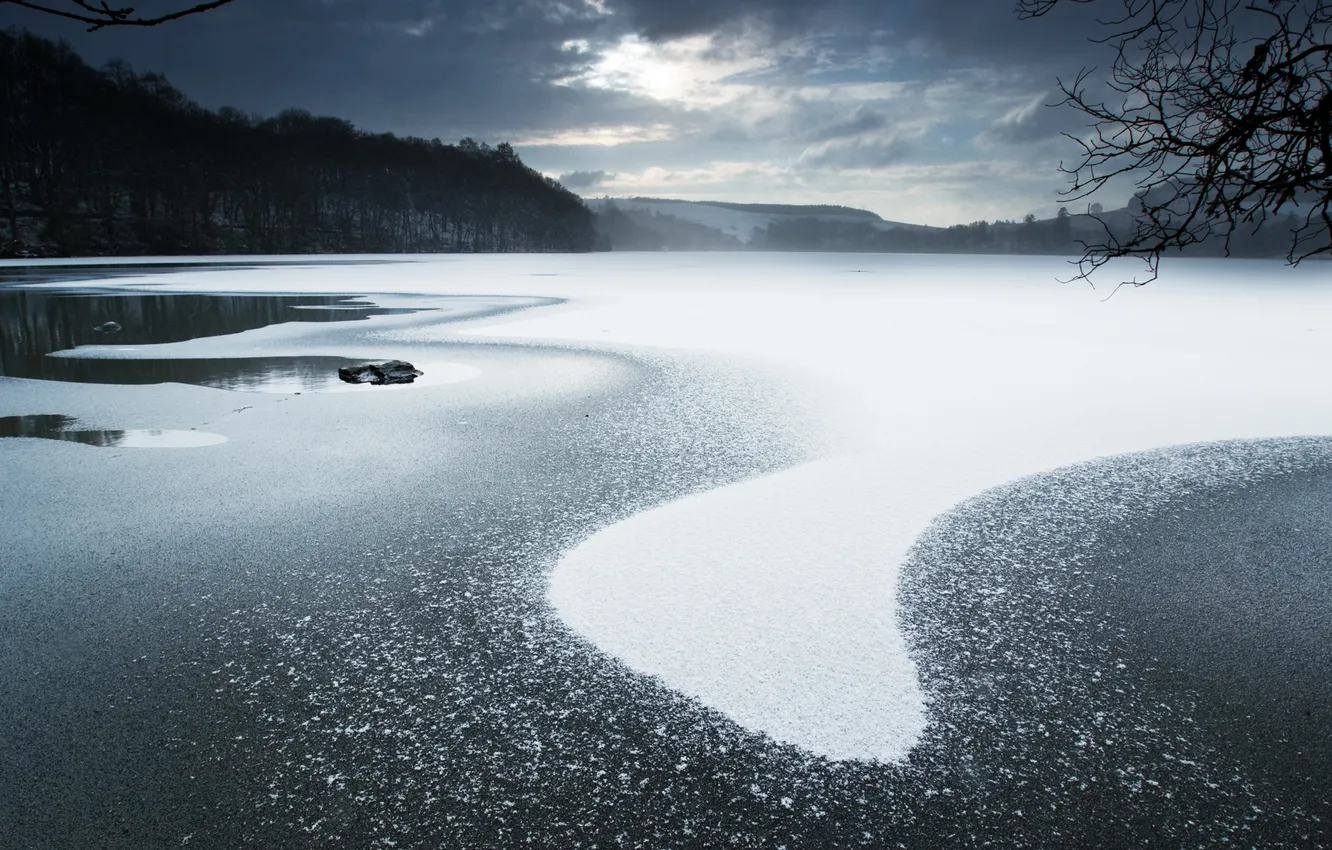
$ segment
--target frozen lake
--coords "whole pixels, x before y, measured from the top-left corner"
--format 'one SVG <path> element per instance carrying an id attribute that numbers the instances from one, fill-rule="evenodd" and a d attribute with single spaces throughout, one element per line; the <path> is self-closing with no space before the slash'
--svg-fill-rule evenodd
<path id="1" fill-rule="evenodd" d="M 0 824 L 27 845 L 282 844 L 737 846 L 1119 846 L 1143 842 L 1317 846 L 1331 841 L 1332 727 L 1332 410 L 1319 368 L 1332 360 L 1332 277 L 1321 263 L 1168 260 L 1160 282 L 1114 294 L 1056 280 L 1070 271 L 1060 259 L 899 255 L 617 254 L 350 258 L 104 268 L 25 267 L 0 284 L 0 437 L 0 459 L 6 474 L 0 572 L 1 714 L 15 718 L 0 764 Z M 331 377 L 339 364 L 395 357 L 427 373 L 408 388 L 345 387 Z"/>

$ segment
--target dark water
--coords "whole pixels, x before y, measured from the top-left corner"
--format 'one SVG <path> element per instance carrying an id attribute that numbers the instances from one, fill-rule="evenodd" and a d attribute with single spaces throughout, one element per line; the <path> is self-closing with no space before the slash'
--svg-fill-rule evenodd
<path id="1" fill-rule="evenodd" d="M 43 369 L 43 379 L 88 383 L 125 384 L 151 384 L 171 382 L 242 391 L 315 391 L 345 388 L 337 374 L 338 368 L 366 362 L 346 358 L 314 356 L 255 358 L 139 359 L 48 357 Z"/>
<path id="2" fill-rule="evenodd" d="M 41 264 L 31 265 L 0 263 L 0 284 L 31 284 L 72 282 L 163 275 L 186 271 L 196 272 L 232 271 L 268 267 L 291 267 L 337 265 L 377 265 L 389 262 L 384 260 L 345 260 L 315 259 L 296 262 L 291 261 L 219 263 L 207 261 L 189 262 L 169 262 L 140 265 L 125 263 L 94 263 L 74 265 Z"/>
<path id="3" fill-rule="evenodd" d="M 935 522 L 903 575 L 903 617 L 931 703 L 931 725 L 912 757 L 948 794 L 920 800 L 909 846 L 934 846 L 939 834 L 965 832 L 947 846 L 1064 847 L 1332 847 L 1332 597 L 1332 466 L 1327 439 L 1301 438 L 1201 445 L 1105 459 L 1022 480 L 975 497 Z"/>
<path id="4" fill-rule="evenodd" d="M 1320 834 L 1332 841 L 1332 687 L 1332 472 L 1326 469 L 1258 483 L 1241 491 L 1197 500 L 1188 510 L 1163 513 L 1117 534 L 1091 568 L 1117 578 L 1099 586 L 1098 601 L 1131 616 L 1133 628 L 1129 649 L 1137 659 L 1162 659 L 1154 686 L 1199 694 L 1192 716 L 1216 749 L 1229 751 L 1287 805 L 1320 816 L 1327 823 Z"/>
<path id="5" fill-rule="evenodd" d="M 23 438 L 46 439 L 103 447 L 150 448 L 182 448 L 212 445 L 226 441 L 219 435 L 199 431 L 146 429 L 100 429 L 79 427 L 74 418 L 58 414 L 39 414 L 36 415 L 0 417 L 0 438 Z"/>
<path id="6" fill-rule="evenodd" d="M 174 359 L 66 358 L 47 355 L 85 345 L 140 346 L 231 334 L 286 322 L 341 322 L 362 320 L 373 316 L 415 312 L 409 309 L 376 307 L 341 296 L 303 295 L 157 294 L 59 293 L 0 288 L 0 376 L 88 383 L 142 384 L 176 382 L 232 389 L 258 389 L 273 384 L 309 389 L 336 384 L 336 368 L 360 361 L 333 357 Z M 101 330 L 113 322 L 120 330 Z"/>

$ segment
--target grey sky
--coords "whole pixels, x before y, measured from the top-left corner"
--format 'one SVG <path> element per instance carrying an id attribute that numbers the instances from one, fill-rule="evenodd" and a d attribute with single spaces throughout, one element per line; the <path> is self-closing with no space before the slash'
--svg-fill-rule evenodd
<path id="1" fill-rule="evenodd" d="M 94 65 L 119 56 L 141 70 L 160 70 L 187 94 L 210 108 L 227 105 L 267 115 L 289 106 L 349 119 L 365 129 L 455 140 L 511 141 L 527 163 L 586 193 L 766 202 L 837 203 L 870 208 L 887 218 L 937 224 L 1051 213 L 1060 205 L 1058 163 L 1077 153 L 1059 131 L 1080 132 L 1079 116 L 1043 106 L 1055 98 L 1054 79 L 1105 59 L 1088 42 L 1090 9 L 1073 5 L 1041 20 L 1018 21 L 1008 0 L 830 0 L 497 0 L 237 0 L 220 10 L 151 30 L 107 30 L 87 35 L 79 26 L 0 4 L 0 22 L 67 39 Z M 168 4 L 142 2 L 143 13 Z"/>

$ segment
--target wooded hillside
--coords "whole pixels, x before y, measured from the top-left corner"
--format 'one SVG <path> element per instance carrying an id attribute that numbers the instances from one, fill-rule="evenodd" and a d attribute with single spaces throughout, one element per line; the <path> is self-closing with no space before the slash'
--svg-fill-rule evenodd
<path id="1" fill-rule="evenodd" d="M 584 251 L 594 247 L 593 216 L 577 196 L 523 164 L 507 143 L 492 147 L 466 139 L 457 145 L 360 131 L 346 121 L 293 110 L 262 120 L 228 108 L 213 112 L 198 106 L 155 73 L 138 74 L 119 62 L 97 71 L 66 46 L 13 30 L 0 32 L 0 256 L 133 255 L 137 254 Z"/>

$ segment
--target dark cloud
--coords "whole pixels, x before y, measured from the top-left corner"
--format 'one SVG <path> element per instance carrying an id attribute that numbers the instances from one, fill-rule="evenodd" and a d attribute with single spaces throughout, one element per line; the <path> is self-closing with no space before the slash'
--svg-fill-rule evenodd
<path id="1" fill-rule="evenodd" d="M 1066 2 L 1041 19 L 1019 20 L 1012 2 L 1005 0 L 923 0 L 889 3 L 882 0 L 613 0 L 613 8 L 625 16 L 641 34 L 653 39 L 664 39 L 753 25 L 777 38 L 835 34 L 857 38 L 864 42 L 912 47 L 916 61 L 970 62 L 1028 68 L 1066 67 L 1075 72 L 1097 50 L 1089 44 L 1088 37 L 1104 33 L 1095 21 L 1113 3 Z"/>
<path id="2" fill-rule="evenodd" d="M 819 52 L 809 58 L 808 73 L 863 74 L 866 58 L 896 50 L 904 74 L 920 77 L 940 73 L 951 64 L 1002 63 L 1021 72 L 1043 67 L 1071 50 L 1085 50 L 1085 33 L 1069 34 L 1060 22 L 1079 17 L 1077 5 L 1037 21 L 1019 22 L 1007 0 L 966 0 L 887 3 L 871 0 L 608 0 L 609 15 L 580 0 L 244 0 L 162 28 L 84 33 L 80 26 L 0 3 L 0 24 L 26 25 L 40 34 L 65 37 L 95 65 L 118 56 L 140 69 L 160 71 L 205 106 L 233 105 L 246 111 L 270 114 L 291 106 L 344 117 L 366 128 L 452 139 L 464 135 L 493 138 L 590 125 L 651 123 L 665 108 L 621 92 L 555 84 L 584 70 L 596 55 L 561 48 L 575 39 L 604 45 L 633 30 L 655 39 L 703 32 L 732 31 L 746 22 L 758 22 L 768 36 L 818 39 Z M 809 140 L 830 139 L 877 129 L 880 116 L 867 112 L 814 131 Z M 1059 67 L 1075 71 L 1081 64 L 1065 60 Z M 713 49 L 724 54 L 728 43 L 723 37 Z"/>
<path id="3" fill-rule="evenodd" d="M 155 29 L 84 32 L 81 27 L 0 2 L 0 25 L 24 25 L 40 35 L 65 38 L 93 65 L 121 56 L 139 70 L 162 71 L 188 96 L 211 108 L 227 105 L 265 116 L 292 107 L 344 118 L 367 130 L 441 138 L 515 142 L 524 160 L 580 191 L 592 191 L 614 173 L 622 184 L 657 167 L 675 174 L 735 173 L 735 164 L 762 164 L 756 175 L 791 166 L 805 188 L 835 181 L 837 170 L 878 169 L 905 162 L 938 164 L 959 156 L 1034 161 L 1060 129 L 1081 129 L 1075 116 L 1007 107 L 1100 59 L 1085 39 L 1098 31 L 1091 20 L 1111 0 L 1065 4 L 1043 20 L 1018 21 L 1009 0 L 607 0 L 604 6 L 582 0 L 239 0 L 221 9 Z M 743 80 L 702 77 L 703 97 L 688 85 L 652 89 L 661 77 L 627 75 L 628 84 L 588 75 L 608 47 L 651 48 L 623 37 L 633 34 L 654 42 L 700 33 L 712 36 L 702 57 L 677 44 L 660 52 L 690 68 L 736 56 Z M 645 141 L 615 146 L 593 132 L 609 129 Z M 745 62 L 777 44 L 770 64 Z M 176 0 L 140 0 L 141 11 Z"/>
<path id="4" fill-rule="evenodd" d="M 611 6 L 616 12 L 625 15 L 637 32 L 651 39 L 660 40 L 716 31 L 747 20 L 760 21 L 783 33 L 812 17 L 821 4 L 803 0 L 615 0 Z"/>
<path id="5" fill-rule="evenodd" d="M 106 30 L 91 34 L 47 16 L 0 3 L 0 25 L 26 26 L 42 36 L 66 38 L 92 65 L 123 57 L 137 69 L 161 71 L 188 95 L 209 107 L 232 105 L 249 112 L 272 114 L 290 106 L 343 117 L 369 129 L 455 139 L 464 135 L 491 138 L 607 120 L 628 123 L 641 119 L 649 106 L 623 94 L 555 86 L 554 81 L 579 71 L 589 59 L 560 47 L 567 40 L 599 36 L 609 19 L 580 4 L 531 0 L 479 3 L 443 0 L 242 0 L 217 10 L 162 27 L 145 30 Z"/>
<path id="6" fill-rule="evenodd" d="M 561 174 L 557 180 L 566 188 L 574 192 L 585 192 L 599 187 L 613 179 L 614 175 L 603 170 L 595 171 L 577 171 Z"/>

